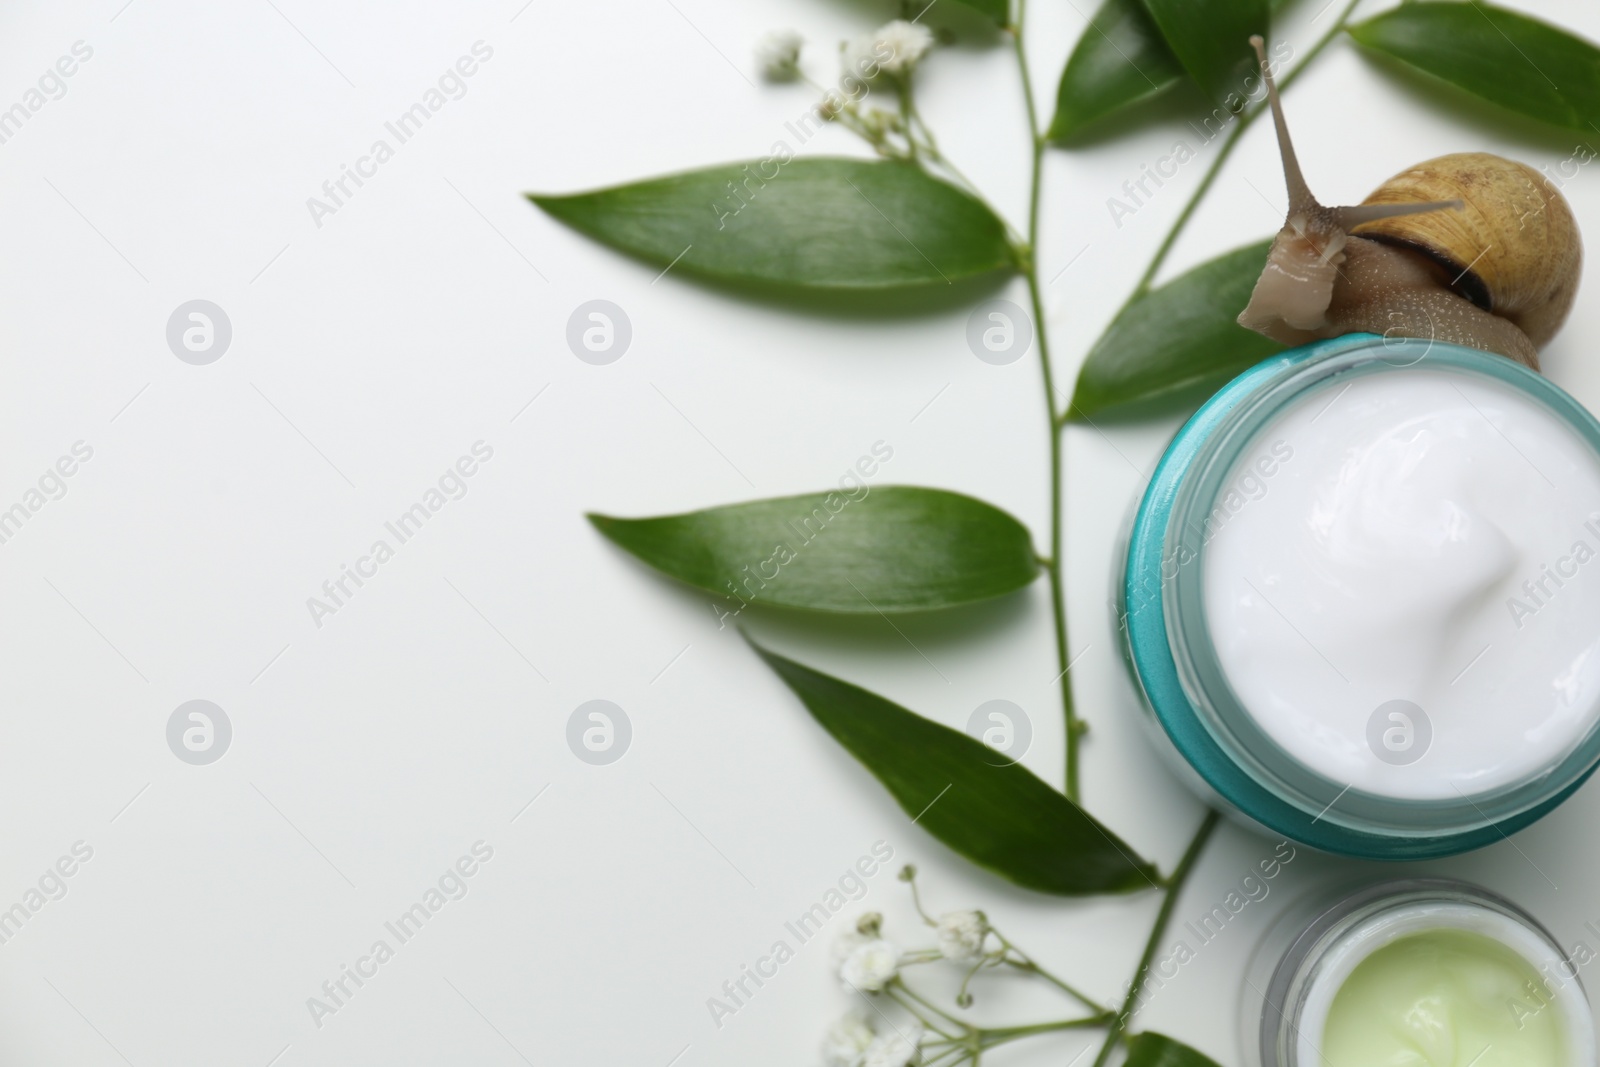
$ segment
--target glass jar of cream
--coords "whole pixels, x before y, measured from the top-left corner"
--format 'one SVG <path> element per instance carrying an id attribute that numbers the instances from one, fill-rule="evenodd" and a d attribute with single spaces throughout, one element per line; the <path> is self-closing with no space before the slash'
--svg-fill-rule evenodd
<path id="1" fill-rule="evenodd" d="M 1472 885 L 1443 880 L 1410 880 L 1368 887 L 1341 900 L 1312 898 L 1291 909 L 1269 932 L 1246 973 L 1240 1031 L 1248 1067 L 1373 1067 L 1384 1063 L 1436 1067 L 1588 1067 L 1596 1061 L 1595 1022 L 1574 963 L 1541 925 L 1510 902 Z"/>
<path id="2" fill-rule="evenodd" d="M 1318 849 L 1368 858 L 1416 860 L 1481 847 L 1541 817 L 1573 792 L 1600 763 L 1600 423 L 1558 386 L 1506 358 L 1439 342 L 1353 335 L 1298 348 L 1256 366 L 1225 386 L 1176 434 L 1136 509 L 1118 593 L 1125 652 L 1161 742 L 1196 789 L 1248 819 Z"/>

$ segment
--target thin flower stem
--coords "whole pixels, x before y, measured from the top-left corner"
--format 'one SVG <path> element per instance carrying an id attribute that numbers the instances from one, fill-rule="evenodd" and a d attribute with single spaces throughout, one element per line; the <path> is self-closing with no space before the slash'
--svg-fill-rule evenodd
<path id="1" fill-rule="evenodd" d="M 1006 952 L 1015 953 L 1018 958 L 1014 960 L 1008 956 L 1002 956 L 999 962 L 1027 972 L 1035 974 L 1054 985 L 1088 1009 L 1097 1013 L 1109 1013 L 1110 1009 L 1081 992 L 1040 965 L 1027 953 L 1012 943 L 999 932 L 991 927 L 990 931 L 1000 943 Z"/>
<path id="2" fill-rule="evenodd" d="M 1177 866 L 1164 883 L 1165 895 L 1124 1001 L 1110 1024 L 1108 1035 L 1091 1067 L 1103 1067 L 1125 1032 L 1129 1020 L 1135 1008 L 1155 955 L 1185 883 L 1220 818 L 1218 811 L 1209 810 Z"/>
<path id="3" fill-rule="evenodd" d="M 886 989 L 892 991 L 897 989 L 911 998 L 928 1010 L 935 1013 L 951 1024 L 965 1030 L 972 1029 L 968 1024 L 944 1011 L 940 1008 L 920 995 L 908 985 L 896 977 Z"/>
<path id="4" fill-rule="evenodd" d="M 1038 975 L 1090 1010 L 1100 1013 L 1107 1013 L 1108 1009 L 1072 986 L 1051 973 L 1030 958 L 1025 957 L 1021 962 L 1008 959 L 1003 962 L 1024 971 Z"/>
<path id="5" fill-rule="evenodd" d="M 908 876 L 903 874 L 902 876 L 909 886 L 915 910 L 927 925 L 931 927 L 937 927 L 937 921 L 927 913 L 922 904 L 914 870 L 908 866 L 905 870 L 913 872 Z"/>
<path id="6" fill-rule="evenodd" d="M 970 1049 L 963 1045 L 955 1045 L 940 1052 L 930 1059 L 925 1061 L 924 1067 L 952 1067 L 966 1059 L 972 1054 Z"/>
<path id="7" fill-rule="evenodd" d="M 1114 1020 L 1115 1013 L 1108 1011 L 1093 1016 L 1031 1025 L 978 1030 L 978 1037 L 983 1049 L 1037 1034 L 1076 1029 L 1090 1029 L 1106 1026 Z"/>
<path id="8" fill-rule="evenodd" d="M 1043 162 L 1047 144 L 1039 126 L 1032 81 L 1025 48 L 1026 0 L 1017 0 L 1012 36 L 1024 93 L 1032 153 L 1026 255 L 1024 272 L 1029 291 L 1044 387 L 1050 443 L 1051 515 L 1050 549 L 1045 567 L 1049 578 L 1065 732 L 1065 793 L 1075 804 L 1080 801 L 1078 762 L 1079 738 L 1085 728 L 1075 711 L 1069 667 L 1062 548 L 1062 442 L 1041 288 L 1038 279 L 1037 254 Z"/>
<path id="9" fill-rule="evenodd" d="M 920 129 L 922 136 L 921 147 L 928 158 L 937 164 L 966 191 L 977 199 L 986 203 L 986 199 L 978 188 L 940 149 L 935 134 L 921 114 L 916 104 L 914 94 L 907 92 L 905 101 L 908 111 L 908 137 L 913 135 L 912 128 Z"/>
<path id="10" fill-rule="evenodd" d="M 899 104 L 900 118 L 908 148 L 909 158 L 914 162 L 919 161 L 919 150 L 921 146 L 914 135 L 912 95 L 908 79 L 895 77 L 893 81 Z"/>
<path id="11" fill-rule="evenodd" d="M 995 965 L 991 957 L 982 957 L 970 968 L 964 976 L 956 996 L 957 1005 L 963 1007 L 969 1007 L 972 1001 L 969 991 L 970 984 L 979 971 L 986 967 Z"/>
<path id="12" fill-rule="evenodd" d="M 1264 102 L 1239 114 L 1230 133 L 1154 255 L 1129 297 L 1118 311 L 1118 316 L 1151 290 L 1154 279 L 1177 240 L 1243 135 L 1257 117 L 1269 109 Z M 1316 42 L 1299 63 L 1278 82 L 1280 94 L 1288 89 L 1298 77 L 1341 32 L 1360 0 L 1350 0 L 1330 29 Z"/>
<path id="13" fill-rule="evenodd" d="M 915 1001 L 938 1013 L 938 1009 L 929 1004 L 902 983 L 897 983 L 886 987 L 884 991 L 888 996 L 918 1019 L 923 1026 L 952 1042 L 961 1040 L 958 1036 L 943 1029 L 934 1020 L 925 1017 Z M 957 1020 L 952 1020 L 965 1031 L 971 1029 Z M 901 992 L 908 996 L 900 996 Z"/>

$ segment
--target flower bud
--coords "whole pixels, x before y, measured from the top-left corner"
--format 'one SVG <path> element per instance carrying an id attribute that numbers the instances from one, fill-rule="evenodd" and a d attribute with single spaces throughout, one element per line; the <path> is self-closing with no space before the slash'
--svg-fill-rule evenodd
<path id="1" fill-rule="evenodd" d="M 795 80 L 799 74 L 798 63 L 803 41 L 799 34 L 791 30 L 780 30 L 767 33 L 758 41 L 755 50 L 762 74 L 768 81 L 783 82 Z"/>
<path id="2" fill-rule="evenodd" d="M 954 960 L 972 960 L 982 955 L 989 928 L 982 912 L 970 910 L 944 913 L 938 919 L 936 930 L 940 953 L 947 958 Z"/>

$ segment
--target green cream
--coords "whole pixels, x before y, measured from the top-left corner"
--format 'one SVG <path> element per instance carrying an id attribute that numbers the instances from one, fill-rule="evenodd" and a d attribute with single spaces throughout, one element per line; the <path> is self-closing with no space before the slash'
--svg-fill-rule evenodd
<path id="1" fill-rule="evenodd" d="M 1323 1031 L 1323 1067 L 1566 1067 L 1568 1062 L 1560 1008 L 1551 1005 L 1530 1015 L 1528 983 L 1540 988 L 1540 975 L 1520 954 L 1488 937 L 1463 930 L 1436 929 L 1405 936 L 1371 954 L 1357 965 L 1335 996 Z"/>

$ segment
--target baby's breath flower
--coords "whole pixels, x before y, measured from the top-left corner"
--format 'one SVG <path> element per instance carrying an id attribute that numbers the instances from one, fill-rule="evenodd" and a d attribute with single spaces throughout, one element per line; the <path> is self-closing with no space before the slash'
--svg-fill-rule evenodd
<path id="1" fill-rule="evenodd" d="M 869 50 L 877 61 L 878 70 L 895 75 L 909 74 L 933 46 L 933 31 L 919 22 L 908 22 L 904 19 L 895 19 L 872 31 Z"/>
<path id="2" fill-rule="evenodd" d="M 839 975 L 847 989 L 868 992 L 880 992 L 895 976 L 898 970 L 899 952 L 893 944 L 883 939 L 869 940 L 853 949 L 840 966 Z"/>
<path id="3" fill-rule="evenodd" d="M 937 924 L 937 938 L 941 954 L 951 960 L 970 960 L 982 955 L 989 929 L 984 915 L 978 911 L 958 911 L 945 913 L 939 917 Z"/>
<path id="4" fill-rule="evenodd" d="M 836 1021 L 828 1031 L 821 1045 L 821 1050 L 825 1067 L 859 1067 L 864 1054 L 874 1041 L 875 1034 L 863 1012 L 852 1011 Z"/>
<path id="5" fill-rule="evenodd" d="M 899 1031 L 876 1037 L 865 1051 L 860 1061 L 860 1067 L 906 1067 L 916 1058 L 920 1041 L 924 1031 L 920 1024 L 913 1022 L 903 1025 Z"/>
<path id="6" fill-rule="evenodd" d="M 849 929 L 840 932 L 833 941 L 830 950 L 831 958 L 836 967 L 840 965 L 854 953 L 856 949 L 876 938 L 864 934 L 855 929 Z"/>
<path id="7" fill-rule="evenodd" d="M 861 946 L 879 939 L 883 917 L 880 912 L 864 912 L 858 919 L 853 928 L 841 931 L 835 938 L 831 947 L 831 955 L 835 965 L 840 965 L 847 959 Z"/>
<path id="8" fill-rule="evenodd" d="M 867 35 L 845 42 L 841 48 L 841 85 L 854 94 L 865 89 L 861 83 L 875 78 L 880 72 L 881 58 L 875 54 L 875 36 Z"/>
<path id="9" fill-rule="evenodd" d="M 793 30 L 777 30 L 765 34 L 757 43 L 755 51 L 764 77 L 771 81 L 782 82 L 797 79 L 799 72 L 798 62 L 804 39 Z"/>

